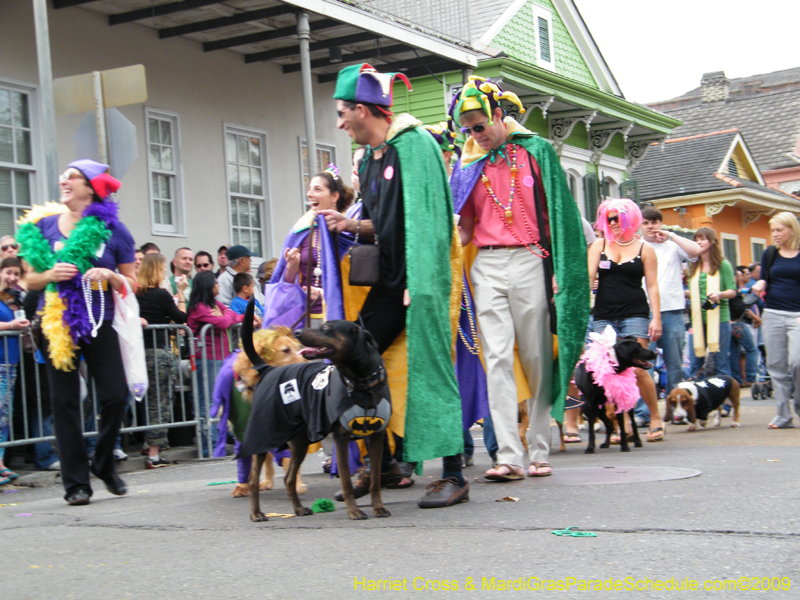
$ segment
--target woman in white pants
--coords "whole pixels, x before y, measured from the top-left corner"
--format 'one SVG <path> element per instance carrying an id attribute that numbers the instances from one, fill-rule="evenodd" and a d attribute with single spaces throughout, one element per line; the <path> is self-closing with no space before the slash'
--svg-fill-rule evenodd
<path id="1" fill-rule="evenodd" d="M 767 427 L 771 429 L 794 428 L 792 421 L 792 397 L 795 413 L 800 414 L 800 225 L 797 218 L 791 212 L 781 212 L 769 220 L 774 246 L 767 249 L 762 257 L 761 279 L 752 287 L 752 291 L 758 293 L 766 291 L 762 326 L 767 356 L 767 368 L 771 377 L 777 401 L 777 415 Z"/>

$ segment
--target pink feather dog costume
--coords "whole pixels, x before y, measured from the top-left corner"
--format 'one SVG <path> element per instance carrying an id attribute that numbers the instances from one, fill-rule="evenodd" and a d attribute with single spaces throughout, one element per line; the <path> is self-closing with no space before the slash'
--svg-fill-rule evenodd
<path id="1" fill-rule="evenodd" d="M 633 409 L 640 396 L 634 367 L 630 367 L 619 373 L 614 372 L 619 363 L 614 350 L 617 336 L 615 331 L 609 324 L 601 335 L 593 332 L 588 335 L 592 339 L 578 364 L 584 363 L 586 370 L 590 373 L 595 384 L 604 389 L 608 400 L 614 402 L 616 414 Z"/>

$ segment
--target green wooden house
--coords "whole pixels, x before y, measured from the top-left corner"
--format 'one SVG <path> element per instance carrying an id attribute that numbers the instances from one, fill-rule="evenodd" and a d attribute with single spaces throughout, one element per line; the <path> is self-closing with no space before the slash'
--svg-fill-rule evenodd
<path id="1" fill-rule="evenodd" d="M 444 121 L 449 101 L 469 74 L 491 78 L 519 96 L 527 111 L 523 114 L 512 104 L 508 105 L 509 114 L 526 127 L 551 141 L 560 157 L 576 201 L 587 220 L 594 221 L 599 202 L 605 197 L 630 197 L 638 201 L 637 183 L 628 177 L 628 172 L 644 155 L 654 142 L 663 141 L 681 122 L 645 106 L 626 100 L 573 1 L 569 0 L 470 0 L 469 5 L 471 45 L 483 53 L 474 72 L 455 71 L 412 78 L 413 92 L 398 84 L 394 88 L 395 112 L 409 112 L 427 124 Z"/>

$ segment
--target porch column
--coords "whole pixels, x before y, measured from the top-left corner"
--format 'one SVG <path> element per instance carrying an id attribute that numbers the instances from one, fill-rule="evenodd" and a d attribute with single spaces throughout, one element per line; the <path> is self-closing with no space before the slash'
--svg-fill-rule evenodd
<path id="1" fill-rule="evenodd" d="M 310 35 L 309 18 L 307 12 L 302 12 L 297 15 L 297 29 L 300 48 L 302 82 L 308 159 L 309 173 L 310 178 L 317 173 L 316 154 L 316 142 L 311 70 L 309 45 Z"/>
<path id="2" fill-rule="evenodd" d="M 40 195 L 42 201 L 57 201 L 59 197 L 58 166 L 53 85 L 47 6 L 46 0 L 34 0 L 33 4 L 38 66 L 41 93 L 42 137 L 44 144 L 46 186 Z"/>

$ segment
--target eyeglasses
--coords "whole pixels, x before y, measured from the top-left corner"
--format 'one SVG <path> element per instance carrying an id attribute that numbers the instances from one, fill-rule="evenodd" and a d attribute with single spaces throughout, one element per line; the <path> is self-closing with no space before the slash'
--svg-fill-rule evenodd
<path id="1" fill-rule="evenodd" d="M 338 119 L 339 118 L 343 118 L 344 116 L 343 110 L 352 110 L 352 108 L 350 107 L 345 106 L 342 110 L 338 110 L 336 111 Z"/>
<path id="2" fill-rule="evenodd" d="M 482 124 L 476 125 L 472 127 L 461 127 L 460 130 L 463 133 L 469 135 L 474 132 L 475 133 L 482 133 L 488 125 L 488 120 Z"/>
<path id="3" fill-rule="evenodd" d="M 613 215 L 615 216 L 609 216 L 607 217 L 607 221 L 609 224 L 614 223 L 619 223 L 619 216 L 617 215 Z"/>
<path id="4" fill-rule="evenodd" d="M 211 263 L 196 263 L 195 267 L 198 269 L 209 268 L 213 267 L 212 266 Z"/>
<path id="5" fill-rule="evenodd" d="M 59 182 L 64 182 L 69 181 L 73 179 L 82 179 L 85 181 L 87 181 L 85 177 L 80 173 L 76 171 L 66 171 L 59 176 Z"/>
<path id="6" fill-rule="evenodd" d="M 19 244 L 14 243 L 16 244 L 12 244 L 4 245 L 0 246 L 0 250 L 4 252 L 10 250 L 8 249 L 12 249 L 16 250 L 19 248 Z"/>

